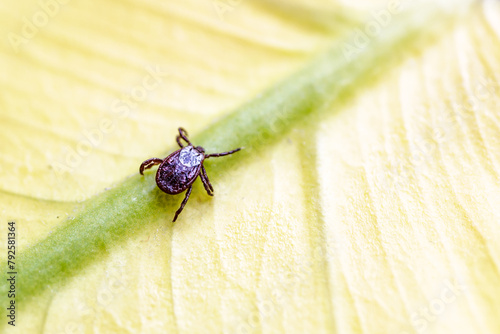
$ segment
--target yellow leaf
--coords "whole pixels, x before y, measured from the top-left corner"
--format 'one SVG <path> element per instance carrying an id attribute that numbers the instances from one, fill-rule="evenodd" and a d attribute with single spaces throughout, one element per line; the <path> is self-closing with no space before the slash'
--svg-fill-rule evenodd
<path id="1" fill-rule="evenodd" d="M 15 329 L 4 314 L 1 331 L 29 333 L 269 333 L 496 333 L 500 331 L 499 223 L 500 103 L 500 6 L 494 1 L 455 4 L 453 9 L 422 6 L 418 10 L 396 2 L 359 5 L 357 10 L 338 3 L 298 1 L 128 1 L 80 2 L 53 0 L 0 5 L 4 39 L 0 45 L 1 80 L 0 115 L 2 122 L 0 158 L 2 263 L 7 265 L 8 221 L 16 221 L 16 299 L 6 296 L 11 284 L 0 285 L 2 305 L 16 301 Z M 163 157 L 174 148 L 177 127 L 186 127 L 195 142 L 213 152 L 246 146 L 240 154 L 205 163 L 216 192 L 211 199 L 197 180 L 191 198 L 176 224 L 170 222 L 183 196 L 171 197 L 156 189 L 153 172 L 137 173 L 140 163 L 150 157 Z"/>

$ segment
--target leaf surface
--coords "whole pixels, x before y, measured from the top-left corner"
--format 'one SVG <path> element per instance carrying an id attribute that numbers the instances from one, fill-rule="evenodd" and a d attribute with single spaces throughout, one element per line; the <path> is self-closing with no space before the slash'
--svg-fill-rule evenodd
<path id="1" fill-rule="evenodd" d="M 39 27 L 16 49 L 9 38 L 2 40 L 0 62 L 6 70 L 0 76 L 5 89 L 0 94 L 2 137 L 0 187 L 3 236 L 8 219 L 16 221 L 19 250 L 18 325 L 24 333 L 205 332 L 318 332 L 374 333 L 467 332 L 497 333 L 500 329 L 499 278 L 499 139 L 499 5 L 493 1 L 474 3 L 464 10 L 429 7 L 402 10 L 363 45 L 356 34 L 376 22 L 371 5 L 359 10 L 325 2 L 235 2 L 225 11 L 210 2 L 105 2 L 95 3 L 70 2 L 56 8 L 45 26 Z M 244 145 L 245 150 L 233 156 L 206 162 L 216 194 L 210 199 L 197 181 L 190 201 L 176 224 L 169 223 L 183 196 L 167 196 L 155 187 L 153 171 L 139 177 L 136 169 L 144 159 L 164 156 L 173 149 L 177 126 L 188 128 L 193 142 L 214 153 Z M 32 22 L 43 9 L 35 1 L 0 7 L 7 37 L 27 33 L 23 17 Z M 5 305 L 8 286 L 2 282 L 0 298 Z M 375 11 L 388 9 L 379 4 Z"/>

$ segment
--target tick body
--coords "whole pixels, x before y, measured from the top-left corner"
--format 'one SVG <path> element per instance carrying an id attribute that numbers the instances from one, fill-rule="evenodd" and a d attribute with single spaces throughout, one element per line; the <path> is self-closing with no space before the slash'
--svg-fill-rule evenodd
<path id="1" fill-rule="evenodd" d="M 192 189 L 192 185 L 198 176 L 199 176 L 209 196 L 213 196 L 213 188 L 209 180 L 205 169 L 203 165 L 204 160 L 211 157 L 217 157 L 224 156 L 238 152 L 242 148 L 238 148 L 227 152 L 211 154 L 205 154 L 204 148 L 199 146 L 194 147 L 187 137 L 188 133 L 184 128 L 178 128 L 179 134 L 176 139 L 177 143 L 182 148 L 167 156 L 165 159 L 153 158 L 147 160 L 142 163 L 139 170 L 142 176 L 144 171 L 158 164 L 160 165 L 156 174 L 156 182 L 158 187 L 167 194 L 175 195 L 183 192 L 187 190 L 186 195 L 180 207 L 176 212 L 173 221 L 174 223 L 178 216 L 182 211 L 189 198 Z M 183 139 L 187 144 L 185 147 L 180 139 Z"/>

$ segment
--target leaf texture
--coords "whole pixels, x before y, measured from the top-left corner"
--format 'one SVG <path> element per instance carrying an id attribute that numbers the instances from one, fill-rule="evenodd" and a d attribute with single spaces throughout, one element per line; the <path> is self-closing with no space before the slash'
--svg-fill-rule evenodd
<path id="1" fill-rule="evenodd" d="M 462 5 L 466 10 L 403 9 L 361 48 L 359 35 L 388 4 L 364 4 L 355 9 L 332 2 L 193 2 L 146 2 L 57 3 L 47 23 L 15 48 L 11 34 L 22 36 L 26 20 L 34 22 L 44 9 L 36 1 L 0 7 L 4 38 L 0 50 L 2 92 L 0 96 L 2 127 L 0 134 L 2 235 L 7 235 L 6 221 L 17 221 L 19 252 L 18 318 L 15 330 L 2 322 L 2 331 L 30 333 L 213 333 L 496 333 L 500 331 L 499 239 L 499 165 L 500 6 L 494 0 Z M 167 196 L 155 188 L 153 173 L 137 176 L 138 165 L 148 157 L 164 157 L 173 146 L 176 127 L 183 125 L 193 136 L 193 141 L 213 152 L 245 145 L 243 153 L 206 164 L 216 192 L 210 199 L 197 181 L 190 201 L 175 226 L 169 221 L 182 198 Z M 6 285 L 1 285 L 2 304 L 6 304 Z"/>

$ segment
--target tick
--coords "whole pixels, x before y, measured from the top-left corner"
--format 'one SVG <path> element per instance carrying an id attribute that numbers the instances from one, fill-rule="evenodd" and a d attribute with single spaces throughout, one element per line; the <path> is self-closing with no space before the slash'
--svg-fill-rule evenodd
<path id="1" fill-rule="evenodd" d="M 213 157 L 219 157 L 232 154 L 241 150 L 241 147 L 230 151 L 221 153 L 205 154 L 204 148 L 199 146 L 195 147 L 189 140 L 187 131 L 182 128 L 178 128 L 179 134 L 176 138 L 177 143 L 182 148 L 168 155 L 165 159 L 153 158 L 147 160 L 142 163 L 139 170 L 140 174 L 143 175 L 144 170 L 160 164 L 156 174 L 156 182 L 158 187 L 167 194 L 175 195 L 183 192 L 187 190 L 185 197 L 180 207 L 176 212 L 172 222 L 175 222 L 179 214 L 181 213 L 189 198 L 192 190 L 192 185 L 198 176 L 199 176 L 209 196 L 213 196 L 213 188 L 209 180 L 203 164 L 204 160 Z M 181 139 L 188 144 L 184 146 Z"/>

